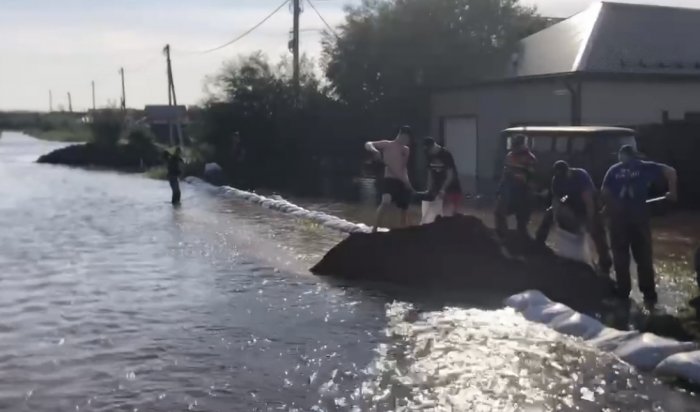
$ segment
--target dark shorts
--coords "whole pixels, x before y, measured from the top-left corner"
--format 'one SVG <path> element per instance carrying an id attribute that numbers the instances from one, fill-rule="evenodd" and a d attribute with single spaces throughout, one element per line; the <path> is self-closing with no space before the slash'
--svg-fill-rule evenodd
<path id="1" fill-rule="evenodd" d="M 393 203 L 401 210 L 407 210 L 409 207 L 411 194 L 405 183 L 398 179 L 392 178 L 385 178 L 382 180 L 381 191 L 382 195 L 386 194 L 390 195 Z"/>

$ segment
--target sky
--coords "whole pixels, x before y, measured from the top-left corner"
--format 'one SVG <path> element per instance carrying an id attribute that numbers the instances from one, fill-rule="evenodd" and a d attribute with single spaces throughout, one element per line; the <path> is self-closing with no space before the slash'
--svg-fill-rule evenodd
<path id="1" fill-rule="evenodd" d="M 53 95 L 53 108 L 67 107 L 67 93 L 71 92 L 74 110 L 84 110 L 91 106 L 91 81 L 95 82 L 97 107 L 119 102 L 121 87 L 118 69 L 124 67 L 127 106 L 139 108 L 147 104 L 167 104 L 167 82 L 164 57 L 161 51 L 165 44 L 171 44 L 174 75 L 178 104 L 199 104 L 205 96 L 205 78 L 219 71 L 224 63 L 239 55 L 261 50 L 274 59 L 289 53 L 287 47 L 292 20 L 291 12 L 286 6 L 250 35 L 228 47 L 205 55 L 199 52 L 225 43 L 252 27 L 281 4 L 280 0 L 0 0 L 0 110 L 48 110 L 50 89 Z M 318 59 L 321 50 L 320 31 L 325 25 L 307 4 L 301 18 L 301 48 L 303 53 Z M 567 17 L 583 9 L 596 0 L 520 0 L 525 4 L 537 6 L 542 15 Z M 345 5 L 357 4 L 361 0 L 311 0 L 329 24 L 336 25 L 343 21 Z M 699 0 L 631 0 L 640 3 L 699 7 Z"/>

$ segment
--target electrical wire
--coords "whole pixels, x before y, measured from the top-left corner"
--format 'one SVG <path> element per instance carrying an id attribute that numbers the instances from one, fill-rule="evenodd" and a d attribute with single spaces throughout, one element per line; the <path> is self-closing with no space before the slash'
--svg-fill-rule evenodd
<path id="1" fill-rule="evenodd" d="M 312 0 L 306 0 L 307 2 L 317 15 L 320 19 L 325 25 L 326 27 L 336 38 L 340 36 L 338 34 L 335 30 L 325 19 L 313 3 Z"/>
<path id="2" fill-rule="evenodd" d="M 229 46 L 241 40 L 250 34 L 266 22 L 278 12 L 286 5 L 291 1 L 289 0 L 285 0 L 274 10 L 258 23 L 240 35 L 233 39 L 219 46 L 199 52 L 199 54 L 207 54 L 221 49 Z"/>

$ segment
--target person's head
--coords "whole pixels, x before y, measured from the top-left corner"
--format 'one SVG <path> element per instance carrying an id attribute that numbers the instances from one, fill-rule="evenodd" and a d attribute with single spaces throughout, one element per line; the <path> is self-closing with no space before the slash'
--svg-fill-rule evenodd
<path id="1" fill-rule="evenodd" d="M 568 176 L 570 170 L 570 166 L 567 162 L 563 160 L 559 160 L 554 163 L 553 168 L 553 172 L 555 177 L 559 177 L 559 178 Z"/>
<path id="2" fill-rule="evenodd" d="M 620 149 L 618 154 L 618 158 L 621 163 L 628 163 L 636 158 L 637 158 L 637 152 L 633 145 L 625 145 Z"/>
<path id="3" fill-rule="evenodd" d="M 432 137 L 425 137 L 423 140 L 423 144 L 424 148 L 428 154 L 433 154 L 437 153 L 440 149 L 440 147 Z"/>
<path id="4" fill-rule="evenodd" d="M 396 139 L 397 140 L 401 143 L 407 146 L 410 142 L 412 137 L 412 130 L 410 126 L 405 125 L 400 127 L 397 134 Z"/>
<path id="5" fill-rule="evenodd" d="M 520 150 L 525 148 L 526 146 L 526 136 L 521 134 L 519 134 L 512 137 L 512 149 L 516 150 Z"/>

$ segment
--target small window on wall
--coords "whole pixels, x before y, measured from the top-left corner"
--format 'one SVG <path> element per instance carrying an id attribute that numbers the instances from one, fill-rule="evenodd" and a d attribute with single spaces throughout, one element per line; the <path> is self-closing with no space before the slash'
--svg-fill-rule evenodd
<path id="1" fill-rule="evenodd" d="M 567 137 L 557 137 L 555 141 L 555 151 L 558 153 L 567 153 L 568 151 L 569 138 Z"/>
<path id="2" fill-rule="evenodd" d="M 573 153 L 578 153 L 583 152 L 587 149 L 588 143 L 588 139 L 584 137 L 577 137 L 572 140 L 572 147 L 571 149 Z"/>
<path id="3" fill-rule="evenodd" d="M 532 151 L 542 153 L 552 151 L 553 137 L 549 136 L 537 136 L 532 138 Z"/>

